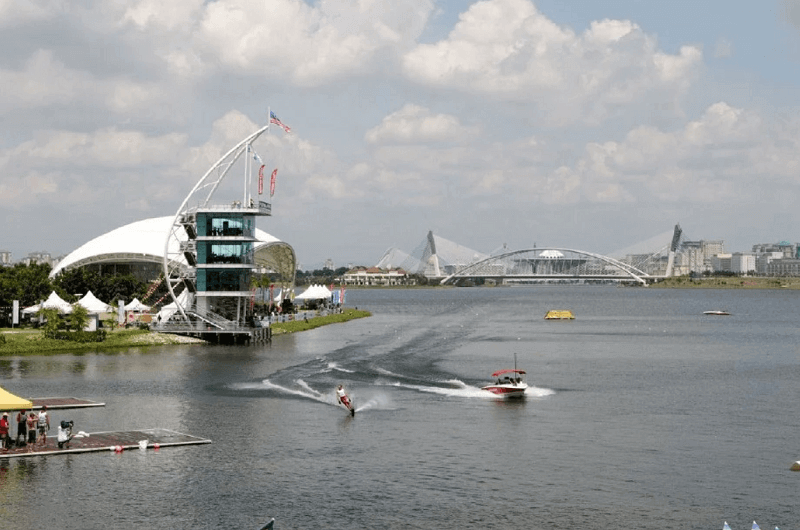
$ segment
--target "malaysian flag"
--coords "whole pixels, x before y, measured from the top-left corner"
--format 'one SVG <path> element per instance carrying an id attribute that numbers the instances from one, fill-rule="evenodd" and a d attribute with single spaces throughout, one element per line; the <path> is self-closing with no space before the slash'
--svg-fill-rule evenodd
<path id="1" fill-rule="evenodd" d="M 286 133 L 292 132 L 291 131 L 290 127 L 282 123 L 278 117 L 276 116 L 274 112 L 270 111 L 270 123 L 272 123 L 284 129 Z"/>

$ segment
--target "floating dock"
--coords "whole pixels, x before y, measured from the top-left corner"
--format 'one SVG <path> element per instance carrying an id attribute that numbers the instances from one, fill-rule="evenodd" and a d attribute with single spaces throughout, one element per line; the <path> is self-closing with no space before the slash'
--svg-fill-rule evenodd
<path id="1" fill-rule="evenodd" d="M 33 404 L 32 409 L 37 410 L 46 405 L 49 410 L 60 409 L 69 409 L 105 406 L 105 403 L 101 403 L 88 400 L 71 397 L 49 397 L 45 398 L 28 398 Z"/>
<path id="2" fill-rule="evenodd" d="M 188 445 L 211 444 L 211 440 L 160 428 L 152 429 L 125 431 L 116 431 L 89 433 L 84 437 L 75 432 L 69 444 L 59 450 L 57 440 L 57 428 L 51 428 L 46 444 L 42 446 L 39 442 L 26 446 L 14 447 L 8 450 L 0 450 L 0 458 L 12 458 L 108 451 L 114 451 L 118 452 L 131 449 L 157 449 L 167 447 Z M 139 444 L 146 440 L 146 444 Z"/>

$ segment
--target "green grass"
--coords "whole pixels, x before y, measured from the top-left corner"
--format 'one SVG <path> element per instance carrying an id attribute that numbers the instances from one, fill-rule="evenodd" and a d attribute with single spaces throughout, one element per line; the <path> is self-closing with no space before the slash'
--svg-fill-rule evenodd
<path id="1" fill-rule="evenodd" d="M 31 329 L 16 329 L 10 332 L 3 333 L 4 343 L 0 338 L 0 357 L 7 356 L 34 355 L 61 353 L 83 352 L 124 348 L 132 346 L 142 346 L 132 341 L 136 337 L 149 334 L 148 330 L 132 329 L 125 329 L 109 332 L 105 341 L 101 343 L 78 343 L 45 338 L 41 330 Z"/>
<path id="2" fill-rule="evenodd" d="M 297 320 L 289 322 L 277 323 L 270 324 L 274 335 L 304 331 L 330 324 L 344 322 L 359 318 L 370 317 L 371 313 L 367 311 L 351 309 L 344 309 L 342 313 L 333 314 L 326 316 L 312 318 L 307 321 L 301 320 Z"/>
<path id="3" fill-rule="evenodd" d="M 133 347 L 145 347 L 157 344 L 170 344 L 174 336 L 161 334 L 161 340 L 154 342 L 143 340 L 153 333 L 147 330 L 133 329 L 122 329 L 109 332 L 105 341 L 101 343 L 77 343 L 44 338 L 42 330 L 35 329 L 6 329 L 0 329 L 0 358 L 8 356 L 50 355 L 52 354 L 109 351 Z M 353 319 L 371 316 L 371 312 L 346 308 L 342 313 L 312 318 L 307 321 L 299 320 L 283 323 L 275 323 L 271 325 L 273 334 L 276 335 L 303 331 L 330 324 L 345 322 Z"/>
<path id="4" fill-rule="evenodd" d="M 800 278 L 791 278 L 787 277 L 779 278 L 747 277 L 706 277 L 700 278 L 676 277 L 658 281 L 650 286 L 654 288 L 684 288 L 719 289 L 800 289 Z"/>

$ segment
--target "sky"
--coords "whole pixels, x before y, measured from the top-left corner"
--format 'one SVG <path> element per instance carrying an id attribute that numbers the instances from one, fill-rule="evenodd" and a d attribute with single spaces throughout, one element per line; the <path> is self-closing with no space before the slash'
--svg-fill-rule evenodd
<path id="1" fill-rule="evenodd" d="M 726 251 L 750 251 L 752 244 L 800 238 L 800 0 L 767 0 L 763 2 L 612 0 L 307 0 L 34 1 L 0 0 L 0 247 L 18 260 L 37 250 L 59 256 L 112 229 L 145 218 L 173 215 L 207 168 L 244 137 L 264 125 L 270 108 L 292 132 L 273 127 L 254 144 L 268 169 L 278 168 L 272 216 L 259 218 L 258 227 L 293 246 L 302 269 L 315 269 L 331 258 L 336 266 L 375 264 L 390 246 L 412 253 L 432 230 L 436 235 L 480 251 L 554 246 L 607 254 L 665 232 L 679 222 L 687 239 L 724 239 Z"/>

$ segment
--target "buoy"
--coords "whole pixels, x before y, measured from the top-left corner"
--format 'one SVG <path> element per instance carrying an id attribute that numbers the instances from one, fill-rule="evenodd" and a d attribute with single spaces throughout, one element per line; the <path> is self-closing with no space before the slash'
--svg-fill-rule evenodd
<path id="1" fill-rule="evenodd" d="M 146 450 L 148 444 L 148 440 L 140 440 L 138 443 L 140 449 L 142 450 Z"/>
<path id="2" fill-rule="evenodd" d="M 159 450 L 160 448 L 160 444 L 157 443 L 153 444 L 154 451 L 155 450 Z"/>
<path id="3" fill-rule="evenodd" d="M 797 461 L 793 463 L 790 469 L 792 470 L 790 471 L 800 471 L 800 461 Z"/>
<path id="4" fill-rule="evenodd" d="M 123 450 L 122 446 L 118 445 L 115 448 L 115 452 L 117 453 L 121 453 Z"/>
<path id="5" fill-rule="evenodd" d="M 114 452 L 116 449 L 116 447 L 114 446 L 110 446 L 109 449 L 110 451 Z"/>

